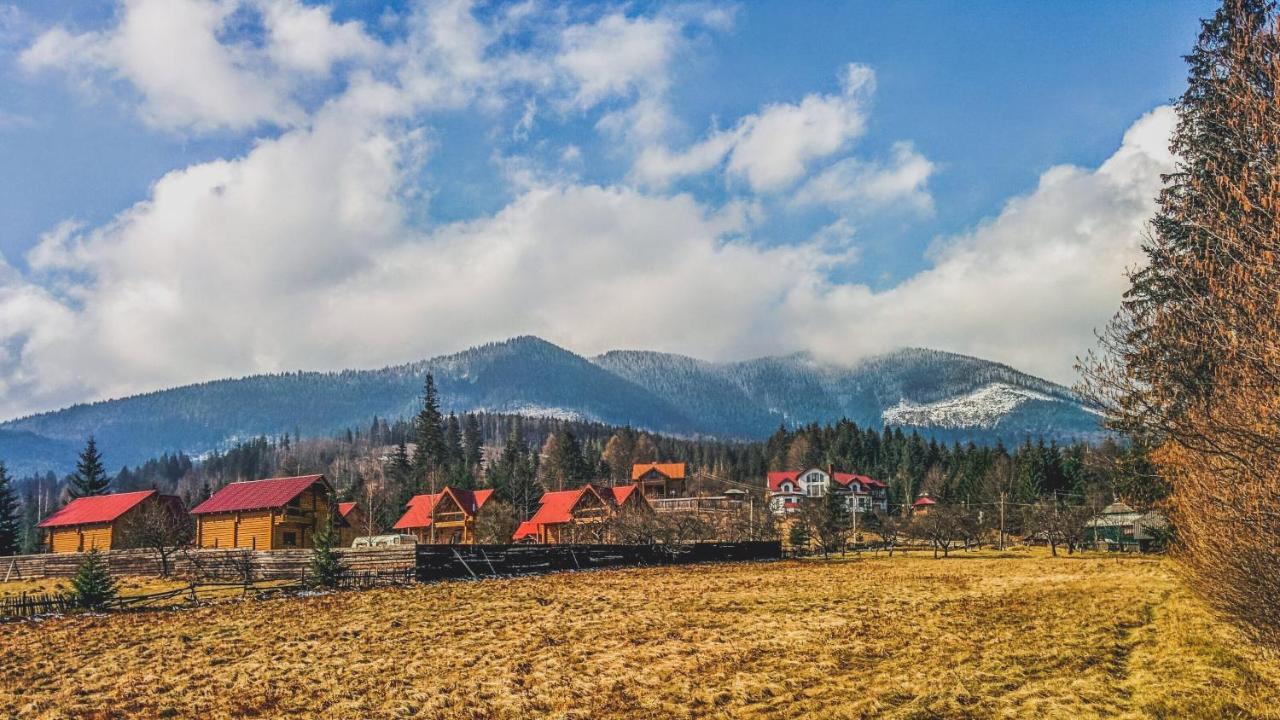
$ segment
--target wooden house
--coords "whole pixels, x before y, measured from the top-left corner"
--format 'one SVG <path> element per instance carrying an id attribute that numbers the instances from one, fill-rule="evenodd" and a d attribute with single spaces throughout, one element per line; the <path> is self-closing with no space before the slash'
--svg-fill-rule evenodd
<path id="1" fill-rule="evenodd" d="M 1168 520 L 1159 512 L 1145 512 L 1139 511 L 1122 502 L 1116 502 L 1109 505 L 1086 523 L 1087 538 L 1099 547 L 1113 550 L 1146 552 L 1158 548 L 1169 527 Z"/>
<path id="2" fill-rule="evenodd" d="M 923 493 L 912 505 L 912 515 L 926 516 L 936 504 L 937 506 L 937 501 L 930 497 L 928 493 Z"/>
<path id="3" fill-rule="evenodd" d="M 131 538 L 130 528 L 141 519 L 150 506 L 155 505 L 180 517 L 184 512 L 180 499 L 175 496 L 163 495 L 153 490 L 77 498 L 39 523 L 37 527 L 45 531 L 49 550 L 54 553 L 83 552 L 93 549 L 103 550 L 124 549 L 138 546 Z"/>
<path id="4" fill-rule="evenodd" d="M 370 525 L 368 515 L 357 502 L 341 502 L 336 505 L 337 511 L 335 521 L 335 527 L 337 535 L 336 544 L 340 547 L 350 547 L 356 537 L 378 534 Z"/>
<path id="5" fill-rule="evenodd" d="M 418 495 L 409 500 L 405 513 L 393 527 L 400 532 L 414 535 L 421 544 L 471 544 L 475 542 L 475 524 L 478 513 L 492 495 L 492 489 L 476 490 L 466 490 L 447 486 L 438 493 Z"/>
<path id="6" fill-rule="evenodd" d="M 232 483 L 224 487 L 191 511 L 196 518 L 196 545 L 203 548 L 247 548 L 263 550 L 312 547 L 315 533 L 330 518 L 332 489 L 324 476 L 319 474 Z"/>
<path id="7" fill-rule="evenodd" d="M 545 493 L 535 514 L 527 521 L 520 524 L 513 537 L 514 541 L 554 544 L 604 541 L 602 524 L 619 512 L 649 510 L 649 505 L 640 484 L 634 483 L 623 487 L 601 488 L 588 484 L 576 489 Z"/>
<path id="8" fill-rule="evenodd" d="M 632 483 L 638 483 L 641 487 L 643 494 L 648 498 L 683 497 L 687 494 L 687 479 L 685 463 L 644 463 L 633 465 L 631 479 Z"/>

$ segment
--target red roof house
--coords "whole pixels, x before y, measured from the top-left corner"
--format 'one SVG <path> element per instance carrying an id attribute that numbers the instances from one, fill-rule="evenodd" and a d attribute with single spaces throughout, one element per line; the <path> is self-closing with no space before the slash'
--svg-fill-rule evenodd
<path id="1" fill-rule="evenodd" d="M 610 489 L 601 490 L 589 484 L 576 489 L 543 493 L 538 509 L 531 518 L 519 526 L 512 539 L 553 544 L 592 541 L 600 541 L 603 522 L 615 513 L 617 495 Z M 625 495 L 630 496 L 634 491 L 628 491 Z"/>
<path id="2" fill-rule="evenodd" d="M 931 508 L 938 503 L 925 492 L 913 503 L 912 508 L 914 514 L 924 515 L 928 513 Z"/>
<path id="3" fill-rule="evenodd" d="M 322 524 L 330 521 L 332 489 L 323 475 L 317 474 L 230 483 L 190 511 L 197 521 L 196 536 L 197 545 L 206 548 L 236 548 L 271 549 L 312 547 L 315 532 Z"/>
<path id="4" fill-rule="evenodd" d="M 468 490 L 446 486 L 439 493 L 416 495 L 408 501 L 405 514 L 394 524 L 393 528 L 414 535 L 420 543 L 465 544 L 475 543 L 475 521 L 478 514 L 493 494 L 492 489 Z"/>
<path id="5" fill-rule="evenodd" d="M 177 517 L 184 516 L 181 500 L 175 496 L 161 495 L 155 489 L 77 498 L 41 521 L 36 527 L 46 531 L 48 548 L 53 552 L 81 552 L 93 549 L 106 550 L 137 547 L 138 543 L 130 536 L 130 532 L 152 504 Z"/>

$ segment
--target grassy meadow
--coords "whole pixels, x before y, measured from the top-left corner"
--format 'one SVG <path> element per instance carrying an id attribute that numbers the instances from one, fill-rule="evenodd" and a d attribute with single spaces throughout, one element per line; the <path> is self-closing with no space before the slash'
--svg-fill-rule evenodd
<path id="1" fill-rule="evenodd" d="M 1280 663 L 1216 620 L 1176 580 L 1166 559 L 1096 555 L 1052 558 L 1040 551 L 985 552 L 934 560 L 925 552 L 905 557 L 605 571 L 217 604 L 190 610 L 54 618 L 0 625 L 0 712 L 23 718 L 197 717 L 653 718 L 1193 718 L 1280 717 Z"/>

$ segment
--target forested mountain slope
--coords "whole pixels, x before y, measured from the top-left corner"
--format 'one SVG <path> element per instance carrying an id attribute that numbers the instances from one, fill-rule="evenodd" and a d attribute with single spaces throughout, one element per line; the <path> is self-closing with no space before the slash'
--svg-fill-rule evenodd
<path id="1" fill-rule="evenodd" d="M 275 374 L 214 381 L 63 409 L 0 423 L 0 455 L 16 473 L 71 467 L 75 450 L 91 432 L 96 436 L 110 465 L 136 464 L 165 452 L 203 453 L 257 435 L 323 436 L 366 425 L 373 417 L 408 417 L 415 411 L 426 372 L 434 373 L 445 410 L 480 410 L 593 420 L 678 435 L 752 439 L 764 437 L 779 426 L 852 419 L 863 425 L 897 424 L 945 439 L 1016 442 L 1028 433 L 1066 440 L 1097 436 L 1098 419 L 1065 388 L 990 361 L 932 350 L 908 349 L 868 358 L 848 366 L 820 362 L 805 354 L 717 364 L 677 355 L 638 351 L 614 351 L 590 360 L 535 337 L 520 337 L 425 361 L 380 369 Z"/>

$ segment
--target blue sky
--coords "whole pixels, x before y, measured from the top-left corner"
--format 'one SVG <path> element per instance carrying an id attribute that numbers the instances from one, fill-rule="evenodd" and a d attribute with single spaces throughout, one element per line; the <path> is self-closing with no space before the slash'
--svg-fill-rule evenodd
<path id="1" fill-rule="evenodd" d="M 115 5 L 48 0 L 0 5 L 0 314 L 1 415 L 228 374 L 397 362 L 528 331 L 588 353 L 624 345 L 723 358 L 806 349 L 840 360 L 908 343 L 980 354 L 1070 383 L 1072 358 L 1113 310 L 1161 172 L 1173 162 L 1161 148 L 1173 117 L 1164 106 L 1179 94 L 1205 2 L 949 3 L 643 3 L 596 5 L 270 0 L 132 0 Z M 61 361 L 78 338 L 96 362 Z"/>

